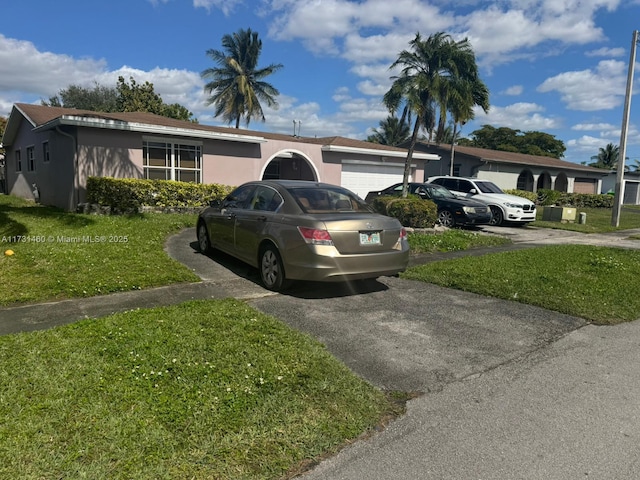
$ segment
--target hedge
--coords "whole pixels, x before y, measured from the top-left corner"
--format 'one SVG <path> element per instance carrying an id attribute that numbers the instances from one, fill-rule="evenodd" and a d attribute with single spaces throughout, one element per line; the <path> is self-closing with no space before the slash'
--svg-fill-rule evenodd
<path id="1" fill-rule="evenodd" d="M 564 207 L 589 208 L 613 208 L 614 202 L 614 196 L 605 194 L 591 194 L 569 193 L 548 189 L 540 189 L 536 192 L 532 192 L 519 190 L 506 190 L 505 193 L 508 193 L 526 198 L 532 201 L 539 206 L 550 206 L 552 205 Z"/>
<path id="2" fill-rule="evenodd" d="M 190 207 L 194 208 L 206 206 L 210 200 L 222 199 L 235 187 L 217 184 L 201 184 L 175 181 L 102 177 L 89 177 L 87 181 L 87 203 L 92 204 L 97 204 L 103 207 L 109 207 L 112 213 L 125 213 L 138 212 L 147 207 L 160 209 L 176 207 Z"/>
<path id="3" fill-rule="evenodd" d="M 425 200 L 415 195 L 410 195 L 406 198 L 402 198 L 391 196 L 383 196 L 374 198 L 371 203 L 372 208 L 378 213 L 390 216 L 398 219 L 403 226 L 415 228 L 433 228 L 438 221 L 437 206 L 432 200 Z"/>

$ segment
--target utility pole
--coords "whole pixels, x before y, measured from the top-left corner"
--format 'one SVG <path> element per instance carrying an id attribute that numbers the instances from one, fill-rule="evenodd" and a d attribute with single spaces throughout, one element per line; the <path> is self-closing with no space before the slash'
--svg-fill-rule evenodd
<path id="1" fill-rule="evenodd" d="M 630 109 L 636 52 L 639 31 L 635 30 L 632 36 L 632 40 L 625 99 L 618 158 L 617 164 L 616 181 L 614 196 L 614 207 L 612 213 L 611 225 L 615 227 L 619 227 L 620 215 L 622 207 L 624 190 L 624 176 L 626 156 L 626 144 L 629 121 Z"/>

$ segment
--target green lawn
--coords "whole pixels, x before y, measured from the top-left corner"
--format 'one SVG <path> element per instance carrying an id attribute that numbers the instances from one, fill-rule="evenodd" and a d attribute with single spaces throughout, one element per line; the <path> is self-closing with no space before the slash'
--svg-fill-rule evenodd
<path id="1" fill-rule="evenodd" d="M 355 376 L 314 340 L 235 300 L 193 301 L 172 307 L 133 311 L 44 331 L 0 337 L 0 479 L 106 478 L 147 479 L 275 479 L 296 472 L 403 410 L 399 402 L 392 401 L 377 389 Z"/>
<path id="2" fill-rule="evenodd" d="M 162 247 L 167 236 L 184 228 L 195 225 L 196 215 L 179 215 L 148 214 L 129 216 L 102 216 L 67 213 L 54 208 L 35 205 L 13 197 L 0 195 L 0 306 L 14 303 L 99 295 L 113 292 L 139 289 L 179 282 L 191 282 L 200 280 L 190 270 L 167 256 Z M 3 253 L 11 249 L 15 255 L 8 256 Z"/>
<path id="3" fill-rule="evenodd" d="M 413 279 L 480 294 L 535 305 L 586 319 L 598 324 L 613 324 L 640 318 L 640 280 L 637 273 L 640 269 L 640 250 L 630 250 L 579 245 L 557 245 L 472 257 L 467 257 L 431 263 L 412 268 L 402 274 L 402 278 Z"/>
<path id="4" fill-rule="evenodd" d="M 568 230 L 587 233 L 600 233 L 620 230 L 640 228 L 640 206 L 624 206 L 621 211 L 620 216 L 619 226 L 615 227 L 611 225 L 612 217 L 612 209 L 580 208 L 576 209 L 576 221 L 572 223 L 567 223 L 542 221 L 543 211 L 544 207 L 538 207 L 537 212 L 537 220 L 530 225 L 542 227 Z M 586 213 L 586 224 L 577 223 L 581 212 Z"/>

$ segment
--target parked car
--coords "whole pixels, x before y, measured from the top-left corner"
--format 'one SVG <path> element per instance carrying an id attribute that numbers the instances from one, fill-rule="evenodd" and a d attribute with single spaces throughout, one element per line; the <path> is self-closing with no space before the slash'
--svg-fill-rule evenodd
<path id="1" fill-rule="evenodd" d="M 458 197 L 444 187 L 434 184 L 409 182 L 408 187 L 408 193 L 417 195 L 424 199 L 433 201 L 437 207 L 439 223 L 447 227 L 453 227 L 457 225 L 478 225 L 489 224 L 492 219 L 492 214 L 487 204 L 462 197 Z M 402 195 L 403 183 L 398 183 L 379 191 L 373 191 L 368 193 L 365 200 L 369 204 L 376 196 L 398 196 Z"/>
<path id="2" fill-rule="evenodd" d="M 197 223 L 197 237 L 199 248 L 204 254 L 214 247 L 258 268 L 262 283 L 268 289 L 276 291 L 283 290 L 291 280 L 338 281 L 373 278 L 398 274 L 407 268 L 409 256 L 409 249 L 406 231 L 397 219 L 374 213 L 365 202 L 349 190 L 330 184 L 290 180 L 253 181 L 239 186 L 222 201 L 214 201 L 200 213 Z"/>
<path id="3" fill-rule="evenodd" d="M 500 225 L 506 222 L 525 224 L 534 221 L 536 217 L 536 207 L 534 203 L 525 198 L 504 193 L 497 185 L 490 181 L 472 178 L 449 176 L 437 176 L 428 178 L 428 183 L 442 185 L 458 196 L 470 198 L 486 203 L 490 207 L 492 214 L 491 225 Z"/>

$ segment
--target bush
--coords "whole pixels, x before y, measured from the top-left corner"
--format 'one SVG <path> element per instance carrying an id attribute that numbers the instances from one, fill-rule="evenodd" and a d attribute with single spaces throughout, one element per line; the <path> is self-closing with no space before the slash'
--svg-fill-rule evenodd
<path id="1" fill-rule="evenodd" d="M 536 193 L 537 198 L 535 201 L 537 205 L 546 206 L 557 205 L 563 193 L 559 191 L 555 190 L 547 189 L 538 189 L 537 194 Z"/>
<path id="2" fill-rule="evenodd" d="M 438 218 L 437 213 L 437 207 L 434 202 L 428 200 L 424 200 L 414 195 L 410 195 L 406 198 L 402 198 L 390 196 L 376 197 L 371 203 L 372 208 L 378 213 L 390 216 L 398 219 L 403 226 L 415 228 L 433 228 L 437 222 Z"/>
<path id="3" fill-rule="evenodd" d="M 505 193 L 522 197 L 527 199 L 531 201 L 532 202 L 536 203 L 538 199 L 538 195 L 534 192 L 527 191 L 521 190 L 513 189 L 511 190 L 505 190 Z"/>
<path id="4" fill-rule="evenodd" d="M 199 208 L 207 205 L 210 200 L 223 199 L 234 187 L 216 184 L 201 184 L 186 182 L 163 180 L 133 179 L 104 177 L 89 177 L 87 183 L 87 203 L 110 207 L 113 213 L 133 213 L 138 212 L 144 207 L 160 208 L 187 207 Z"/>
<path id="5" fill-rule="evenodd" d="M 539 189 L 537 193 L 537 204 L 543 206 L 557 205 L 563 207 L 590 208 L 612 208 L 614 203 L 614 197 L 604 194 L 592 194 L 570 193 L 563 192 L 547 189 Z"/>

